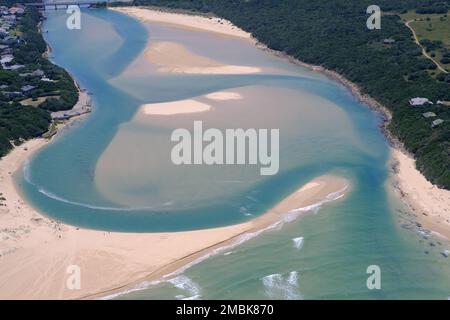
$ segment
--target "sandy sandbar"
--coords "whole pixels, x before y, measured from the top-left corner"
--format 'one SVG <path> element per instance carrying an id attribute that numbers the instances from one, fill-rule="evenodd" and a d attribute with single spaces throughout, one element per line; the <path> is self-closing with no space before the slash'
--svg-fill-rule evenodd
<path id="1" fill-rule="evenodd" d="M 146 59 L 152 64 L 158 66 L 157 72 L 187 74 L 249 74 L 261 72 L 261 68 L 249 66 L 231 65 L 227 65 L 209 58 L 193 53 L 183 46 L 177 43 L 165 41 L 159 41 L 155 42 L 151 42 L 144 52 Z"/>
<path id="2" fill-rule="evenodd" d="M 145 104 L 141 106 L 141 112 L 145 115 L 171 115 L 192 113 L 196 113 L 208 111 L 211 109 L 211 106 L 205 103 L 200 102 L 193 99 L 188 99 L 184 100 L 170 102 Z"/>
<path id="3" fill-rule="evenodd" d="M 151 103 L 140 105 L 139 114 L 149 116 L 153 115 L 164 116 L 169 116 L 182 114 L 186 114 L 206 112 L 212 110 L 213 108 L 210 104 L 203 102 L 205 99 L 224 102 L 225 101 L 242 100 L 244 97 L 239 92 L 223 91 L 217 91 L 206 95 L 188 99 L 167 102 L 159 103 Z M 203 100 L 201 102 L 197 99 Z"/>
<path id="4" fill-rule="evenodd" d="M 243 98 L 241 94 L 237 92 L 223 91 L 219 91 L 221 92 L 215 92 L 208 94 L 205 96 L 207 99 L 220 101 L 235 100 L 242 100 Z"/>

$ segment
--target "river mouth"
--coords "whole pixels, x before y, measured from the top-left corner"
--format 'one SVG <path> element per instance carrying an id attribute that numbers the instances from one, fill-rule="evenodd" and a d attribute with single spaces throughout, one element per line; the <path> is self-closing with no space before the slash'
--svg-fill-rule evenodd
<path id="1" fill-rule="evenodd" d="M 345 176 L 351 180 L 362 179 L 356 168 L 370 167 L 385 176 L 385 164 L 388 154 L 387 144 L 376 126 L 381 118 L 360 104 L 341 86 L 320 75 L 289 63 L 255 47 L 252 42 L 239 38 L 218 36 L 210 33 L 154 23 L 143 24 L 125 15 L 107 10 L 87 10 L 83 12 L 83 27 L 76 32 L 63 28 L 65 15 L 57 13 L 50 14 L 44 25 L 46 39 L 53 49 L 53 60 L 69 70 L 83 86 L 93 93 L 94 111 L 92 115 L 61 135 L 33 157 L 16 177 L 17 183 L 25 196 L 38 210 L 51 217 L 70 224 L 93 229 L 132 232 L 176 231 L 202 229 L 235 224 L 257 217 L 303 184 L 317 176 L 331 173 Z M 202 121 L 205 127 L 223 130 L 240 128 L 275 129 L 280 131 L 279 172 L 272 176 L 263 176 L 256 165 L 175 166 L 169 157 L 174 144 L 170 140 L 171 133 L 178 128 L 192 128 L 194 121 Z M 186 112 L 186 103 L 168 114 L 159 114 L 147 106 L 193 100 L 191 112 Z M 179 50 L 176 56 L 165 57 L 174 48 Z"/>

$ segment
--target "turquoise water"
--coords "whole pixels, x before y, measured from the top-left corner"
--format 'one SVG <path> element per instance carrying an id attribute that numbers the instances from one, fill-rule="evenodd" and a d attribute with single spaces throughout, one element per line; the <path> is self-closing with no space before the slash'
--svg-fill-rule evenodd
<path id="1" fill-rule="evenodd" d="M 405 210 L 387 190 L 389 147 L 378 128 L 381 118 L 361 104 L 344 88 L 331 80 L 272 56 L 241 40 L 154 24 L 144 25 L 124 15 L 104 10 L 83 11 L 81 31 L 65 29 L 65 14 L 51 14 L 44 25 L 45 36 L 52 48 L 52 60 L 69 70 L 83 86 L 93 93 L 94 111 L 89 117 L 66 130 L 34 157 L 15 178 L 27 200 L 46 215 L 73 225 L 102 230 L 145 232 L 190 230 L 233 224 L 247 220 L 262 213 L 306 182 L 319 175 L 331 173 L 346 177 L 352 184 L 351 192 L 344 198 L 284 226 L 281 230 L 271 231 L 194 266 L 165 282 L 119 297 L 129 298 L 167 299 L 188 297 L 203 298 L 332 299 L 373 298 L 377 299 L 422 298 L 445 299 L 450 295 L 449 261 L 438 253 L 446 246 L 400 226 L 405 222 L 397 210 Z M 280 171 L 277 175 L 261 178 L 254 168 L 174 168 L 169 161 L 150 162 L 144 171 L 145 164 L 122 155 L 133 151 L 133 157 L 145 159 L 164 159 L 170 132 L 177 127 L 192 127 L 193 120 L 203 120 L 207 127 L 280 128 Z M 182 44 L 193 52 L 225 63 L 263 67 L 264 73 L 252 75 L 182 75 L 163 75 L 156 72 L 141 58 L 149 36 L 151 41 L 173 41 Z M 173 119 L 149 119 L 142 123 L 135 119 L 140 104 L 186 99 L 225 89 L 242 91 L 245 99 L 241 108 L 218 105 L 213 113 L 205 113 Z M 382 272 L 382 290 L 368 290 L 366 286 L 368 265 L 379 265 Z M 115 158 L 107 186 L 99 182 L 106 167 Z M 303 237 L 302 248 L 294 248 L 293 238 Z M 228 186 L 224 181 L 239 180 L 239 184 Z"/>

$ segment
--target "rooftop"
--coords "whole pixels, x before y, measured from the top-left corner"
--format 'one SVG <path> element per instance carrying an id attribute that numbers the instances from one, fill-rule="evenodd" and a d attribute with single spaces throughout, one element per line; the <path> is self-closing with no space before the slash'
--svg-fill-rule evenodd
<path id="1" fill-rule="evenodd" d="M 35 86 L 29 85 L 24 85 L 26 86 L 22 86 L 21 90 L 24 92 L 27 92 L 32 90 L 36 87 Z"/>
<path id="2" fill-rule="evenodd" d="M 437 119 L 433 121 L 431 127 L 433 128 L 443 123 L 445 121 L 441 119 Z"/>
<path id="3" fill-rule="evenodd" d="M 433 112 L 425 112 L 427 113 L 423 113 L 423 115 L 425 118 L 436 117 L 436 114 Z"/>
<path id="4" fill-rule="evenodd" d="M 420 97 L 416 97 L 409 100 L 410 105 L 414 106 L 418 106 L 423 105 L 426 103 L 431 104 L 433 104 L 429 99 Z"/>

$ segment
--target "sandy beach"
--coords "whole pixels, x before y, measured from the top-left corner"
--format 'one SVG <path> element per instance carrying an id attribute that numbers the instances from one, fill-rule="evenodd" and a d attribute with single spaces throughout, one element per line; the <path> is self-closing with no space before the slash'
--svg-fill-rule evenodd
<path id="1" fill-rule="evenodd" d="M 221 246 L 239 244 L 245 235 L 251 234 L 290 220 L 303 210 L 295 211 L 295 209 L 327 202 L 340 197 L 348 188 L 348 182 L 342 178 L 330 176 L 319 177 L 294 193 L 263 215 L 248 222 L 232 226 L 203 230 L 173 233 L 158 233 L 142 234 L 107 232 L 83 229 L 66 225 L 43 216 L 23 201 L 14 185 L 12 176 L 34 152 L 47 143 L 45 139 L 34 139 L 15 149 L 0 161 L 0 182 L 4 199 L 0 211 L 0 299 L 59 299 L 96 298 L 132 287 L 141 281 L 158 279 L 212 252 Z M 79 266 L 81 271 L 81 288 L 77 290 L 69 290 L 65 284 L 69 276 L 66 269 L 72 265 Z"/>
<path id="2" fill-rule="evenodd" d="M 251 34 L 242 30 L 235 26 L 229 21 L 225 19 L 217 17 L 207 16 L 191 15 L 179 13 L 167 12 L 160 10 L 149 10 L 148 8 L 132 7 L 110 7 L 108 9 L 127 14 L 143 22 L 155 22 L 168 25 L 181 27 L 185 29 L 200 30 L 210 32 L 217 35 L 237 37 L 244 39 L 251 40 Z"/>
<path id="3" fill-rule="evenodd" d="M 168 73 L 191 74 L 249 74 L 261 72 L 261 69 L 257 67 L 233 65 L 226 65 L 220 62 L 195 54 L 191 52 L 183 46 L 179 44 L 171 42 L 152 42 L 145 51 L 145 58 L 151 63 L 158 66 L 158 72 Z"/>
<path id="4" fill-rule="evenodd" d="M 392 169 L 394 173 L 393 185 L 403 202 L 410 207 L 421 227 L 429 230 L 450 240 L 450 191 L 439 188 L 427 181 L 423 175 L 416 169 L 415 160 L 398 149 L 392 147 L 391 151 L 392 163 Z"/>

